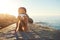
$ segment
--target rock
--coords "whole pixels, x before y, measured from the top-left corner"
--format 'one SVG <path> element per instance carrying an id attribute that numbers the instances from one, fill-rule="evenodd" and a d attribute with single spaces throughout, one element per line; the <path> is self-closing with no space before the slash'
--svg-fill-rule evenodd
<path id="1" fill-rule="evenodd" d="M 55 35 L 54 36 L 55 40 L 60 40 L 60 30 L 56 30 L 58 31 L 55 31 Z"/>

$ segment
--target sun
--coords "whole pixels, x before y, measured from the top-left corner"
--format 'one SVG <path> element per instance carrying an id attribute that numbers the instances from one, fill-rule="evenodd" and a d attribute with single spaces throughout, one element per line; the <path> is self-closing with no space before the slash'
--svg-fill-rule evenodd
<path id="1" fill-rule="evenodd" d="M 17 1 L 14 2 L 13 0 L 0 0 L 0 14 L 3 13 L 5 14 L 6 13 L 13 15 L 17 17 L 18 13 L 18 7 L 20 7 L 16 4 L 19 4 L 15 2 Z"/>

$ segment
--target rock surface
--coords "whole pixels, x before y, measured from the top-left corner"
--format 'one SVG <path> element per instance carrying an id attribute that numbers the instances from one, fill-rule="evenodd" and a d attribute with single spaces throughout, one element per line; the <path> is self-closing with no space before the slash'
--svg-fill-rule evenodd
<path id="1" fill-rule="evenodd" d="M 60 39 L 60 33 L 59 35 L 60 31 L 58 31 L 54 29 L 47 27 L 43 27 L 40 25 L 35 24 L 31 24 L 28 26 L 30 29 L 31 30 L 27 33 L 26 33 L 29 37 L 30 39 L 37 40 L 55 40 Z M 10 25 L 7 27 L 0 30 L 0 40 L 16 40 L 16 38 L 14 30 L 16 26 L 17 25 L 14 24 Z M 17 33 L 18 37 L 21 39 L 23 39 L 20 33 L 18 31 Z"/>

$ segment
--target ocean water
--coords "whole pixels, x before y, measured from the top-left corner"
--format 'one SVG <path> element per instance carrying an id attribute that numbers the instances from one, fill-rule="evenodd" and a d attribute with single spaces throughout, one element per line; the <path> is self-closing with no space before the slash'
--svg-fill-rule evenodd
<path id="1" fill-rule="evenodd" d="M 39 24 L 44 23 L 48 25 L 50 26 L 48 27 L 51 27 L 55 29 L 59 29 L 60 31 L 60 16 L 35 16 L 37 17 L 33 17 L 34 22 L 42 22 Z"/>

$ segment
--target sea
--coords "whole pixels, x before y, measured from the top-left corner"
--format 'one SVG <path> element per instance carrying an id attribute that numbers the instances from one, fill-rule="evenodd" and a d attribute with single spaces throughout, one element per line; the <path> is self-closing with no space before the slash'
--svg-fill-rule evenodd
<path id="1" fill-rule="evenodd" d="M 60 30 L 60 16 L 35 16 L 31 19 L 35 20 L 33 21 L 43 25 L 48 25 L 48 26 L 58 30 Z"/>

